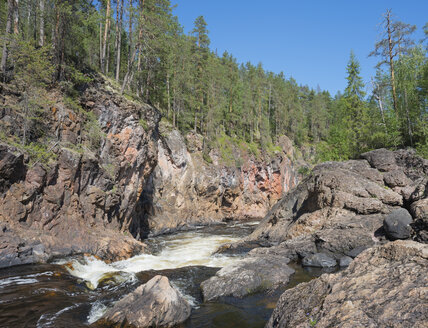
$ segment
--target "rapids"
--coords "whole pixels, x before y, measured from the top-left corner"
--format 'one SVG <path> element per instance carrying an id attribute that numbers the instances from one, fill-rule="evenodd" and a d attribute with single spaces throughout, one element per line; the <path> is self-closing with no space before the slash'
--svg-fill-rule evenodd
<path id="1" fill-rule="evenodd" d="M 0 270 L 0 327 L 34 327 L 43 328 L 88 327 L 102 316 L 108 307 L 141 284 L 146 282 L 157 274 L 165 275 L 190 303 L 193 308 L 191 317 L 181 326 L 186 328 L 213 327 L 264 327 L 282 290 L 272 294 L 255 294 L 243 299 L 225 298 L 217 302 L 203 303 L 199 284 L 214 274 L 218 269 L 226 265 L 241 260 L 240 256 L 214 254 L 221 245 L 235 241 L 251 233 L 257 223 L 233 223 L 199 228 L 194 230 L 175 234 L 155 237 L 145 241 L 153 254 L 141 254 L 126 260 L 108 264 L 93 257 L 79 257 L 63 259 L 51 264 L 27 265 L 9 268 Z M 296 266 L 296 273 L 293 277 L 290 285 L 309 280 L 321 272 L 307 272 Z"/>

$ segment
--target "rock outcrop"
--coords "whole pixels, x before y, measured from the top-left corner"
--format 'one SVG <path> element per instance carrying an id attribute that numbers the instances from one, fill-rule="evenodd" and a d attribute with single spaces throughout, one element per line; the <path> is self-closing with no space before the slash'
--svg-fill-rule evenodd
<path id="1" fill-rule="evenodd" d="M 156 165 L 157 157 L 157 128 L 160 114 L 150 106 L 133 103 L 118 95 L 102 81 L 98 81 L 84 91 L 79 99 L 85 111 L 78 111 L 59 102 L 52 107 L 49 117 L 51 129 L 45 133 L 57 136 L 57 141 L 50 150 L 56 153 L 56 161 L 46 166 L 36 162 L 29 165 L 26 155 L 13 146 L 0 143 L 0 225 L 2 232 L 0 239 L 0 267 L 24 263 L 43 262 L 52 257 L 80 253 L 90 253 L 108 260 L 122 259 L 142 251 L 144 245 L 131 237 L 132 228 L 139 219 L 136 210 L 146 180 Z M 99 134 L 90 141 L 99 143 L 91 150 L 77 145 L 86 136 L 82 134 L 82 127 L 90 121 L 95 126 L 86 128 L 91 133 L 91 127 Z M 94 117 L 92 121 L 84 115 Z"/>
<path id="2" fill-rule="evenodd" d="M 179 292 L 170 285 L 168 278 L 158 275 L 139 287 L 134 291 L 120 299 L 113 307 L 109 309 L 95 325 L 101 327 L 133 327 L 137 328 L 154 327 L 172 327 L 185 321 L 190 315 L 191 311 L 191 307 Z"/>
<path id="3" fill-rule="evenodd" d="M 428 262 L 428 245 L 410 241 L 395 241 L 382 246 L 373 247 L 359 255 L 346 270 L 336 274 L 325 274 L 318 278 L 307 283 L 303 283 L 283 293 L 266 327 L 268 328 L 279 327 L 345 327 L 412 327 L 419 328 L 426 327 L 428 314 L 428 278 L 427 274 Z"/>
<path id="4" fill-rule="evenodd" d="M 176 130 L 165 129 L 158 143 L 158 164 L 145 187 L 143 194 L 144 199 L 142 211 L 144 219 L 140 228 L 141 233 L 149 231 L 151 235 L 169 232 L 199 224 L 208 224 L 221 221 L 225 219 L 262 219 L 271 207 L 286 192 L 297 184 L 298 178 L 294 163 L 289 159 L 293 157 L 291 141 L 285 137 L 281 139 L 283 150 L 274 159 L 267 163 L 254 161 L 249 159 L 244 163 L 241 168 L 229 167 L 217 163 L 209 164 L 203 159 L 202 144 L 197 135 L 189 134 L 186 139 Z"/>
<path id="5" fill-rule="evenodd" d="M 386 224 L 387 229 L 393 229 L 392 225 L 398 229 L 401 237 L 411 237 L 420 241 L 426 241 L 426 221 L 427 213 L 424 203 L 426 199 L 425 187 L 428 170 L 428 161 L 417 156 L 410 151 L 402 150 L 393 152 L 382 149 L 361 155 L 363 159 L 344 162 L 328 162 L 316 166 L 308 178 L 287 194 L 276 204 L 252 234 L 237 244 L 230 245 L 229 249 L 249 249 L 259 246 L 276 246 L 269 251 L 276 252 L 282 248 L 282 252 L 292 259 L 302 259 L 317 253 L 322 253 L 338 261 L 345 256 L 353 258 L 366 248 L 392 240 L 397 239 L 397 235 L 385 234 L 384 221 L 390 222 L 387 216 L 398 212 L 408 212 L 401 207 L 409 208 L 414 217 L 409 225 L 408 218 L 400 221 L 400 228 L 396 225 Z"/>
<path id="6" fill-rule="evenodd" d="M 267 257 L 259 256 L 252 256 L 233 264 L 225 267 L 218 271 L 216 275 L 205 281 L 201 285 L 204 301 L 211 301 L 223 296 L 243 297 L 257 292 L 264 291 L 273 290 L 282 285 L 286 285 L 289 281 L 290 277 L 295 271 L 287 265 L 291 260 L 280 256 L 271 256 Z"/>

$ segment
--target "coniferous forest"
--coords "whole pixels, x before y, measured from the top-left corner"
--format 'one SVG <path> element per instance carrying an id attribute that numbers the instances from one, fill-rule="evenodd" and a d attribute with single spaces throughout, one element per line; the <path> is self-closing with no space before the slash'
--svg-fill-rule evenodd
<path id="1" fill-rule="evenodd" d="M 314 90 L 279 72 L 267 72 L 261 63 L 240 63 L 229 53 L 218 54 L 210 49 L 209 26 L 202 15 L 196 19 L 191 33 L 185 34 L 169 0 L 105 0 L 101 1 L 79 0 L 9 0 L 0 2 L 0 25 L 2 45 L 1 69 L 2 81 L 11 84 L 21 91 L 29 130 L 44 113 L 43 91 L 58 84 L 72 101 L 82 84 L 88 83 L 96 72 L 102 73 L 117 84 L 124 95 L 153 105 L 160 110 L 165 120 L 183 132 L 195 131 L 203 136 L 205 153 L 212 147 L 223 147 L 225 143 L 248 147 L 255 155 L 274 151 L 278 136 L 285 134 L 291 138 L 298 147 L 308 146 L 316 149 L 317 161 L 350 159 L 365 151 L 383 147 L 393 149 L 413 146 L 421 156 L 428 157 L 428 75 L 427 40 L 417 40 L 412 36 L 416 26 L 400 21 L 389 9 L 380 17 L 382 34 L 369 55 L 378 59 L 377 72 L 368 86 L 362 81 L 358 59 L 351 50 L 347 68 L 347 85 L 344 91 L 334 95 L 320 89 Z M 23 144 L 40 140 L 30 131 L 24 131 Z M 425 36 L 428 37 L 428 25 L 424 25 Z"/>
<path id="2" fill-rule="evenodd" d="M 380 327 L 403 328 L 428 327 L 428 40 L 428 1 L 395 1 L 395 9 L 382 8 L 382 1 L 238 1 L 176 0 L 185 8 L 179 18 L 173 0 L 0 0 L 0 327 L 165 327 L 208 328 Z M 233 47 L 235 54 L 214 50 L 218 40 Z M 340 86 L 330 92 L 316 86 L 318 82 Z M 264 58 L 265 63 L 241 62 L 238 58 Z M 400 16 L 415 20 L 419 25 L 400 21 Z M 299 74 L 307 82 L 294 79 L 290 74 Z M 199 15 L 201 9 L 212 22 Z M 284 72 L 266 70 L 275 66 Z"/>

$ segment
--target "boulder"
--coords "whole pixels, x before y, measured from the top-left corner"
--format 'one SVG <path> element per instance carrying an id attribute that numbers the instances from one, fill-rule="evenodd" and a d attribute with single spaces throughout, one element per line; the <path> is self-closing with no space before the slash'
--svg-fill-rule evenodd
<path id="1" fill-rule="evenodd" d="M 223 268 L 216 273 L 216 275 L 205 281 L 201 285 L 204 301 L 210 301 L 225 296 L 242 297 L 257 292 L 275 289 L 282 285 L 286 285 L 289 281 L 290 277 L 295 271 L 287 265 L 290 259 L 280 256 L 271 256 L 250 256 L 238 262 Z"/>
<path id="2" fill-rule="evenodd" d="M 100 328 L 105 326 L 112 327 L 133 327 L 137 328 L 150 327 L 172 327 L 185 321 L 190 315 L 191 311 L 191 307 L 179 292 L 170 285 L 168 278 L 157 275 L 145 284 L 140 286 L 135 290 L 121 299 L 100 318 L 96 323 Z"/>
<path id="3" fill-rule="evenodd" d="M 387 236 L 390 240 L 405 239 L 410 238 L 412 230 L 410 225 L 413 221 L 412 217 L 408 211 L 404 208 L 400 208 L 393 211 L 387 215 L 383 223 L 384 228 Z"/>
<path id="4" fill-rule="evenodd" d="M 341 257 L 339 262 L 339 266 L 342 267 L 346 267 L 350 265 L 350 264 L 353 260 L 352 258 L 348 256 L 343 256 L 345 257 Z"/>
<path id="5" fill-rule="evenodd" d="M 330 267 L 334 267 L 337 265 L 337 261 L 333 258 L 323 253 L 314 253 L 316 254 L 309 255 L 303 258 L 302 262 L 302 266 L 311 267 L 320 267 L 325 268 Z"/>
<path id="6" fill-rule="evenodd" d="M 428 245 L 423 244 L 412 241 L 395 241 L 382 246 L 373 247 L 363 252 L 343 271 L 336 274 L 325 274 L 320 277 L 309 282 L 300 284 L 295 287 L 284 292 L 278 302 L 266 327 L 270 328 L 277 327 L 304 328 L 314 326 L 318 328 L 335 327 L 426 327 L 428 312 L 428 295 L 427 291 L 428 281 L 427 271 L 428 263 Z"/>

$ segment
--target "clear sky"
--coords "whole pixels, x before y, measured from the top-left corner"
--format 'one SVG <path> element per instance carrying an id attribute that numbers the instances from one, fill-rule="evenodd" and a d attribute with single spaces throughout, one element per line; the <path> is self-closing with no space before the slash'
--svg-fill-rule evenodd
<path id="1" fill-rule="evenodd" d="M 378 38 L 381 15 L 389 7 L 398 20 L 418 26 L 414 37 L 419 40 L 423 35 L 422 28 L 428 21 L 428 0 L 323 0 L 266 0 L 262 1 L 246 0 L 170 0 L 177 6 L 174 12 L 187 33 L 192 30 L 195 18 L 202 14 L 207 22 L 212 51 L 217 49 L 219 56 L 226 50 L 241 62 L 251 61 L 254 65 L 261 61 L 265 69 L 278 73 L 283 71 L 287 77 L 293 76 L 298 83 L 315 88 L 319 85 L 321 89 L 329 90 L 332 95 L 346 87 L 346 65 L 352 48 L 361 64 L 362 75 L 365 82 L 369 82 L 374 73 L 374 69 L 377 59 L 368 56 Z"/>

